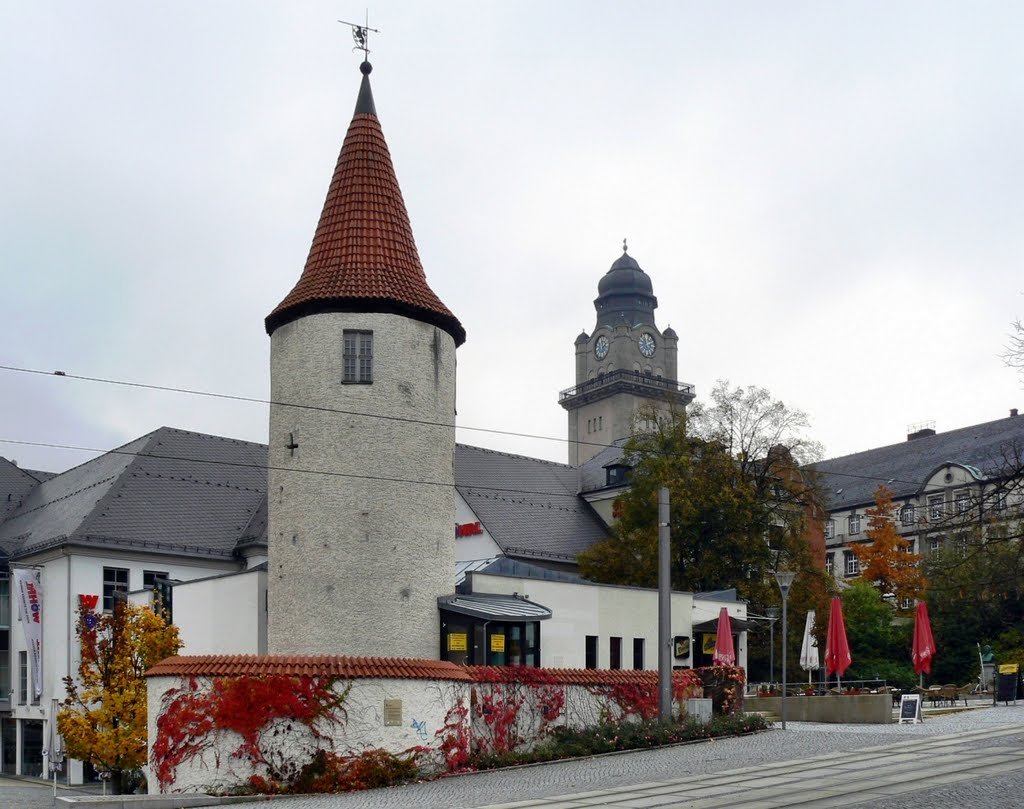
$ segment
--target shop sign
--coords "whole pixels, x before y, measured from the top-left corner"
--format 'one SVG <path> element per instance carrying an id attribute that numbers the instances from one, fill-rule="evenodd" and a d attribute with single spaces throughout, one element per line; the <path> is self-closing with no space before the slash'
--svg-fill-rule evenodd
<path id="1" fill-rule="evenodd" d="M 490 651 L 492 652 L 505 653 L 505 635 L 501 634 L 491 634 Z"/>
<path id="2" fill-rule="evenodd" d="M 717 640 L 717 634 L 703 634 L 702 651 L 705 655 L 713 655 L 715 651 Z"/>
<path id="3" fill-rule="evenodd" d="M 476 522 L 461 524 L 456 524 L 455 529 L 456 537 L 463 537 L 483 534 L 483 528 L 481 523 L 478 521 Z"/>
<path id="4" fill-rule="evenodd" d="M 450 633 L 448 636 L 448 651 L 467 651 L 467 633 Z"/>
<path id="5" fill-rule="evenodd" d="M 82 615 L 85 626 L 89 631 L 95 629 L 98 623 L 98 617 L 95 613 L 99 600 L 99 595 L 95 594 L 78 594 L 79 608 Z"/>
<path id="6" fill-rule="evenodd" d="M 673 645 L 674 651 L 674 656 L 677 658 L 687 658 L 690 654 L 690 638 L 687 636 L 675 636 Z"/>

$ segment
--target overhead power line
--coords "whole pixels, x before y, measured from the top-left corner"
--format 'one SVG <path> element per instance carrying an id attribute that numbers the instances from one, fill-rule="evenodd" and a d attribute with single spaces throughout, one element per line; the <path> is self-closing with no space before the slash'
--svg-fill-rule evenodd
<path id="1" fill-rule="evenodd" d="M 58 377 L 101 384 L 256 404 L 293 408 L 305 410 L 427 426 L 451 428 L 473 432 L 562 443 L 576 443 L 580 445 L 604 449 L 617 445 L 605 443 L 556 437 L 495 428 L 479 427 L 422 419 L 356 411 L 317 405 L 287 402 L 270 399 L 165 385 L 68 373 L 62 370 L 50 371 L 40 369 L 6 365 L 0 365 L 0 370 L 31 375 Z M 890 484 L 897 483 L 919 486 L 921 481 L 902 479 L 890 474 L 867 475 L 829 470 L 818 474 Z M 19 444 L 91 452 L 108 452 L 106 450 L 53 443 L 0 439 L 0 443 Z M 307 473 L 314 474 L 317 470 L 307 470 Z"/>

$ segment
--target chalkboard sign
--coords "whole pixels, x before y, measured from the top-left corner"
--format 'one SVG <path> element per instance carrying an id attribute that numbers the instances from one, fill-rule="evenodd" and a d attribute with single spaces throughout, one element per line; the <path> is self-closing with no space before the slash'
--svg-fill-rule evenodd
<path id="1" fill-rule="evenodd" d="M 1019 673 L 1012 673 L 1006 674 L 1000 673 L 996 675 L 996 691 L 995 700 L 1007 702 L 1013 701 L 1015 704 L 1017 696 Z"/>
<path id="2" fill-rule="evenodd" d="M 921 722 L 921 694 L 905 694 L 901 695 L 899 722 L 901 724 L 913 724 Z"/>

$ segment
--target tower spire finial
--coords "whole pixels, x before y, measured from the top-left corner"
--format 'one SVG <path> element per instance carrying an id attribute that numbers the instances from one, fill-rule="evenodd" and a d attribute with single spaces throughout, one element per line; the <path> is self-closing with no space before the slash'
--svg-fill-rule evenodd
<path id="1" fill-rule="evenodd" d="M 628 252 L 627 241 L 626 237 L 623 240 L 623 251 L 624 253 Z"/>
<path id="2" fill-rule="evenodd" d="M 360 24 L 339 20 L 337 22 L 350 26 L 355 44 L 353 51 L 359 50 L 363 51 L 364 57 L 363 64 L 369 64 L 368 57 L 370 50 L 368 46 L 369 32 L 380 33 L 379 29 L 373 29 L 368 26 L 368 12 L 367 10 L 365 24 Z"/>

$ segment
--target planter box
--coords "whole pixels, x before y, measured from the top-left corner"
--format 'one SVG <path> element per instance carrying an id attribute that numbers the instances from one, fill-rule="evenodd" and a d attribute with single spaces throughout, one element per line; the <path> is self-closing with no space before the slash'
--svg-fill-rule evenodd
<path id="1" fill-rule="evenodd" d="M 884 724 L 893 722 L 892 697 L 889 693 L 874 694 L 809 696 L 794 696 L 786 698 L 787 721 L 854 724 Z M 782 697 L 768 697 L 746 696 L 744 707 L 745 712 L 766 712 L 781 716 Z"/>

